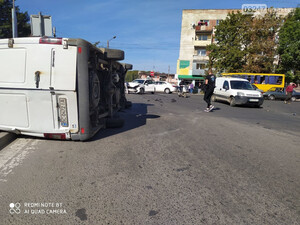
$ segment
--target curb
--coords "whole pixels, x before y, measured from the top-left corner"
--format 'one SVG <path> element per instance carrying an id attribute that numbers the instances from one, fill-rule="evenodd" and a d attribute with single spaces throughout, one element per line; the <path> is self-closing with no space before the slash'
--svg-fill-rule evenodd
<path id="1" fill-rule="evenodd" d="M 3 132 L 0 131 L 0 150 L 1 150 L 17 138 L 17 135 L 13 133 Z"/>

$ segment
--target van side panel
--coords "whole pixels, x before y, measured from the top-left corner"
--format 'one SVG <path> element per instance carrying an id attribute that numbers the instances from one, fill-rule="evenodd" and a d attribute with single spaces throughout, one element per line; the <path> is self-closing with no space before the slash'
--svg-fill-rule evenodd
<path id="1" fill-rule="evenodd" d="M 28 128 L 29 124 L 28 111 L 28 101 L 26 95 L 21 93 L 15 93 L 11 94 L 7 93 L 0 93 L 1 110 L 0 111 L 0 122 L 1 126 L 6 126 L 24 128 Z"/>
<path id="2" fill-rule="evenodd" d="M 25 81 L 26 60 L 26 49 L 0 49 L 0 66 L 1 70 L 0 77 L 0 82 L 3 83 L 24 83 Z"/>

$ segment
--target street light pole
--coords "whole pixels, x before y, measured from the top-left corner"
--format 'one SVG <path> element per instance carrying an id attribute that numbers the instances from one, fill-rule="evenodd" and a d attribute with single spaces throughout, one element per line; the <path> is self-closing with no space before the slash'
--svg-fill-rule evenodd
<path id="1" fill-rule="evenodd" d="M 107 48 L 109 48 L 109 41 L 110 41 L 116 38 L 116 36 L 115 36 L 109 40 L 107 40 Z"/>

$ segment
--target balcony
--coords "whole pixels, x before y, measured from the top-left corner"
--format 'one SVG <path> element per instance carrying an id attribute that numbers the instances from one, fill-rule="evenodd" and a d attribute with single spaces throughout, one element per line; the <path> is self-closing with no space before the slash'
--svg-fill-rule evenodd
<path id="1" fill-rule="evenodd" d="M 195 47 L 204 47 L 212 43 L 210 38 L 209 40 L 208 38 L 208 40 L 194 40 L 194 43 L 193 43 Z"/>
<path id="2" fill-rule="evenodd" d="M 203 26 L 195 26 L 195 30 L 197 33 L 201 33 L 204 32 L 202 33 L 212 32 L 213 30 L 213 26 L 209 25 L 210 26 L 201 25 Z"/>
<path id="3" fill-rule="evenodd" d="M 209 56 L 205 56 L 193 55 L 193 60 L 196 61 L 200 61 L 207 62 L 209 60 Z"/>
<path id="4" fill-rule="evenodd" d="M 205 69 L 193 69 L 192 72 L 193 75 L 205 75 Z"/>

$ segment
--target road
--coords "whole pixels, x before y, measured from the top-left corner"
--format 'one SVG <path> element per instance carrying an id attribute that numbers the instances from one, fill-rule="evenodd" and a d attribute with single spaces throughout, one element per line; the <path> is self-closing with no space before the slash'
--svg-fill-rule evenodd
<path id="1" fill-rule="evenodd" d="M 0 152 L 0 224 L 152 224 L 300 224 L 300 102 L 285 104 L 280 101 L 265 101 L 262 108 L 232 107 L 223 103 L 215 103 L 216 109 L 210 113 L 204 113 L 205 105 L 200 95 L 194 95 L 187 99 L 179 98 L 174 94 L 137 95 L 131 94 L 127 98 L 133 102 L 132 108 L 119 113 L 119 116 L 126 119 L 125 127 L 117 129 L 109 129 L 101 131 L 91 140 L 86 142 L 57 141 L 20 137 Z"/>

